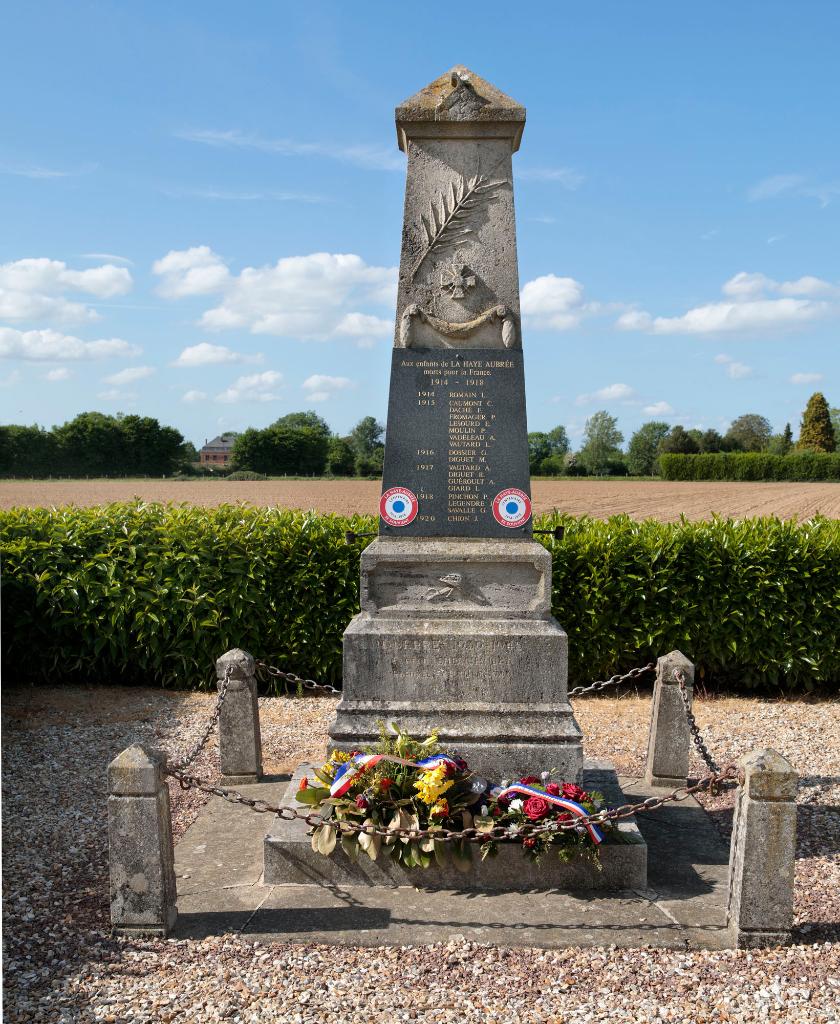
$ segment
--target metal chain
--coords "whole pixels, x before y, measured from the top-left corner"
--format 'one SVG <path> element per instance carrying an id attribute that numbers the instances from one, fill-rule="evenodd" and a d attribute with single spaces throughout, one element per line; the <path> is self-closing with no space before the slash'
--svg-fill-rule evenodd
<path id="1" fill-rule="evenodd" d="M 182 771 L 166 767 L 163 772 L 177 780 L 183 789 L 195 789 L 212 796 L 217 796 L 229 802 L 245 806 L 258 813 L 272 813 L 285 820 L 302 820 L 312 827 L 328 826 L 339 832 L 419 839 L 433 837 L 436 841 L 451 842 L 465 841 L 480 843 L 495 840 L 534 836 L 547 832 L 574 830 L 588 823 L 597 825 L 630 817 L 638 813 L 654 810 L 672 801 L 680 801 L 695 793 L 707 790 L 716 791 L 737 786 L 737 765 L 731 764 L 720 771 L 716 771 L 691 786 L 678 787 L 666 795 L 648 798 L 634 804 L 626 804 L 594 813 L 567 823 L 555 821 L 544 825 L 497 826 L 485 831 L 469 827 L 459 831 L 440 829 L 395 829 L 334 819 L 325 819 L 315 812 L 305 812 L 292 807 L 275 805 L 263 800 L 249 798 L 237 791 L 211 785 Z"/>
<path id="2" fill-rule="evenodd" d="M 342 690 L 329 685 L 301 677 L 292 672 L 284 671 L 261 660 L 256 660 L 255 667 L 263 670 L 271 676 L 300 687 L 307 691 L 341 695 Z"/>
<path id="3" fill-rule="evenodd" d="M 226 698 L 232 673 L 232 665 L 227 665 L 212 715 L 206 727 L 198 740 L 185 756 L 178 761 L 168 766 L 169 771 L 182 771 L 193 762 L 207 742 L 216 727 L 219 720 L 221 710 Z"/>
<path id="4" fill-rule="evenodd" d="M 282 670 L 262 660 L 257 660 L 255 664 L 257 668 L 262 670 L 271 676 L 300 687 L 310 692 L 317 692 L 338 695 L 342 695 L 342 689 L 301 677 L 294 673 Z M 598 681 L 586 686 L 575 687 L 567 693 L 569 697 L 580 696 L 598 691 L 634 680 L 656 668 L 656 664 L 652 662 L 643 666 L 634 668 L 623 674 L 617 674 L 604 681 Z"/>
<path id="5" fill-rule="evenodd" d="M 707 748 L 693 714 L 690 698 L 688 692 L 684 673 L 678 669 L 675 673 L 675 678 L 679 685 L 681 695 L 688 724 L 695 745 L 700 755 L 710 772 L 715 773 L 719 770 L 717 764 Z"/>
<path id="6" fill-rule="evenodd" d="M 598 681 L 586 686 L 582 686 L 574 688 L 568 692 L 568 697 L 580 696 L 586 694 L 595 692 L 633 680 L 646 673 L 655 670 L 656 664 L 652 662 L 643 666 L 632 669 L 624 674 L 617 674 L 604 681 Z"/>

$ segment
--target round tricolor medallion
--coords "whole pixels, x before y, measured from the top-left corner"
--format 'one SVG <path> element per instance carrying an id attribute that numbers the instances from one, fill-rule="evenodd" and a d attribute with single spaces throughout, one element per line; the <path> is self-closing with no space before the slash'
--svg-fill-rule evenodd
<path id="1" fill-rule="evenodd" d="M 516 488 L 508 488 L 498 493 L 493 502 L 493 514 L 497 522 L 506 527 L 511 528 L 522 526 L 531 516 L 531 502 L 527 494 Z"/>
<path id="2" fill-rule="evenodd" d="M 403 527 L 409 525 L 415 518 L 418 512 L 418 501 L 416 495 L 406 487 L 394 487 L 383 493 L 380 500 L 380 516 L 389 525 L 395 527 Z"/>

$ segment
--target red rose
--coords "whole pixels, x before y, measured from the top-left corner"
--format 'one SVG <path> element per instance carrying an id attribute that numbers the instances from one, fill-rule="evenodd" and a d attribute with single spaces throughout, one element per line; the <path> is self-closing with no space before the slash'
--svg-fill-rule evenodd
<path id="1" fill-rule="evenodd" d="M 357 807 L 362 810 L 366 810 L 370 806 L 369 802 L 365 796 L 360 794 L 361 795 L 357 796 L 355 802 Z"/>
<path id="2" fill-rule="evenodd" d="M 493 817 L 498 817 L 502 815 L 503 811 L 501 807 L 496 806 L 490 812 Z"/>
<path id="3" fill-rule="evenodd" d="M 393 784 L 393 779 L 387 778 L 382 778 L 379 782 L 379 786 L 383 791 L 387 791 Z"/>
<path id="4" fill-rule="evenodd" d="M 536 844 L 536 840 L 533 838 L 525 838 L 522 843 L 523 847 L 529 849 L 534 848 Z"/>
<path id="5" fill-rule="evenodd" d="M 570 783 L 564 783 L 562 787 L 562 793 L 563 797 L 579 802 L 588 798 L 588 793 L 578 785 Z"/>
<path id="6" fill-rule="evenodd" d="M 532 776 L 527 776 L 520 779 L 520 783 L 524 785 L 530 785 L 537 784 L 541 781 L 538 777 L 530 775 Z"/>
<path id="7" fill-rule="evenodd" d="M 532 821 L 537 821 L 547 815 L 551 809 L 551 805 L 543 797 L 533 796 L 524 801 L 523 808 L 523 813 Z"/>
<path id="8" fill-rule="evenodd" d="M 567 812 L 560 812 L 556 818 L 557 821 L 563 823 L 570 822 L 573 820 L 573 816 Z"/>
<path id="9" fill-rule="evenodd" d="M 546 786 L 546 792 L 554 796 L 561 796 L 561 789 L 558 783 L 553 782 L 549 782 Z"/>

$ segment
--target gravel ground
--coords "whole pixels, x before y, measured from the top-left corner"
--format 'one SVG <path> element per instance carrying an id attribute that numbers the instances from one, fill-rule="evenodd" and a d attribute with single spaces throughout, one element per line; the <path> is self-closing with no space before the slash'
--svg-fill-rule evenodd
<path id="1" fill-rule="evenodd" d="M 213 703 L 208 695 L 94 687 L 5 691 L 3 707 L 3 798 L 4 1022 L 263 1022 L 533 1022 L 762 1021 L 819 1023 L 840 1021 L 840 775 L 840 703 L 716 699 L 697 702 L 697 718 L 713 754 L 722 765 L 748 749 L 773 745 L 791 759 L 801 773 L 795 909 L 797 946 L 769 951 L 680 952 L 645 949 L 506 950 L 475 944 L 456 934 L 449 943 L 401 949 L 360 949 L 255 943 L 233 935 L 198 941 L 128 941 L 108 937 L 106 798 L 106 761 L 137 740 L 173 752 L 185 750 L 200 731 Z M 610 758 L 623 774 L 640 775 L 647 737 L 648 695 L 577 700 L 575 709 L 587 740 L 587 755 Z M 323 753 L 334 701 L 320 698 L 260 700 L 266 769 L 276 773 Z M 176 837 L 193 821 L 201 802 L 176 787 L 172 792 Z M 707 803 L 724 833 L 731 821 L 731 794 Z M 196 774 L 213 776 L 218 752 L 212 743 L 195 764 Z"/>

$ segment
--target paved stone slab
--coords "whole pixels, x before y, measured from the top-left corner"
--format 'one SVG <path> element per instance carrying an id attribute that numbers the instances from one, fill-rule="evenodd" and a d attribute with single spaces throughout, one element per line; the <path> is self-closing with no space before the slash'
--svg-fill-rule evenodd
<path id="1" fill-rule="evenodd" d="M 474 892 L 434 891 L 401 887 L 259 885 L 263 840 L 270 823 L 267 817 L 213 798 L 175 849 L 179 916 L 174 935 L 187 938 L 240 932 L 261 941 L 312 942 L 377 946 L 426 943 L 459 935 L 504 946 L 554 947 L 611 944 L 627 947 L 724 948 L 730 941 L 725 927 L 728 848 L 701 807 L 691 799 L 637 817 L 649 848 L 648 889 L 631 892 L 575 894 L 552 892 L 483 895 Z M 288 782 L 279 780 L 242 788 L 248 795 L 277 800 Z M 619 780 L 630 800 L 657 794 L 638 780 Z M 242 870 L 244 848 L 252 850 L 246 872 Z"/>

